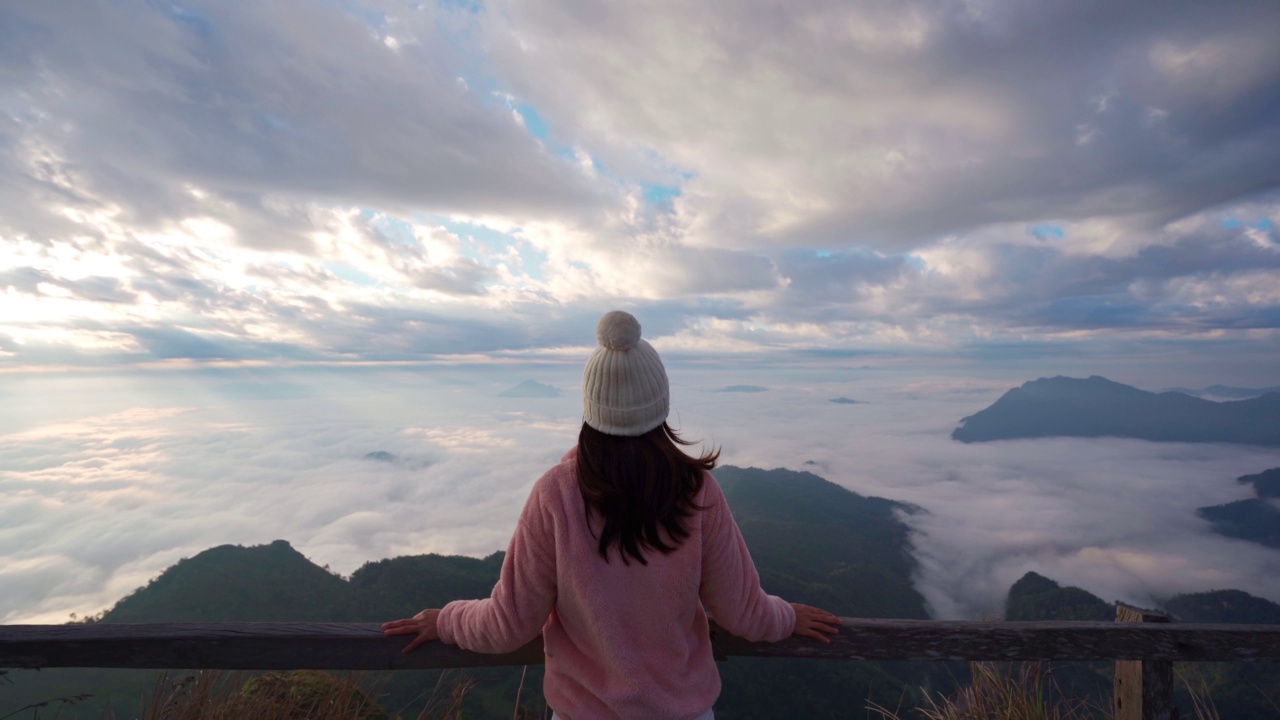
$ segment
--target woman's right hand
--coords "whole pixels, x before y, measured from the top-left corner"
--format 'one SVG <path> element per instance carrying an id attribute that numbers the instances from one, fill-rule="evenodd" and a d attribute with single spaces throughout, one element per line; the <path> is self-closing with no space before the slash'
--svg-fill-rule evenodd
<path id="1" fill-rule="evenodd" d="M 813 638 L 825 643 L 829 643 L 830 639 L 826 635 L 838 633 L 838 626 L 842 624 L 842 620 L 837 616 L 823 610 L 799 603 L 790 603 L 795 610 L 796 620 L 793 636 L 800 636 Z"/>

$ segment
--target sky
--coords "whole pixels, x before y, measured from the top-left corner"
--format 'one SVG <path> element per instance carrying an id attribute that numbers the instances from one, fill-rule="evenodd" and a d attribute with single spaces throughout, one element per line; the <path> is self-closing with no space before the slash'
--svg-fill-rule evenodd
<path id="1" fill-rule="evenodd" d="M 1255 2 L 845 2 L 601 3 L 536 1 L 190 3 L 55 0 L 0 6 L 0 366 L 5 371 L 210 363 L 334 363 L 541 355 L 590 345 L 589 322 L 612 306 L 636 311 L 669 351 L 731 355 L 845 350 L 1013 357 L 1100 352 L 1121 358 L 1140 351 L 1235 357 L 1240 373 L 1272 374 L 1280 315 L 1280 44 L 1280 6 Z"/>
<path id="2" fill-rule="evenodd" d="M 413 551 L 485 553 L 501 547 L 528 484 L 574 435 L 576 379 L 603 311 L 631 310 L 670 367 L 687 372 L 687 418 L 734 463 L 792 467 L 812 458 L 839 484 L 917 503 L 965 487 L 943 512 L 914 519 L 931 605 L 951 617 L 989 612 L 998 589 L 974 591 L 953 573 L 964 567 L 998 585 L 1031 565 L 1142 598 L 1182 581 L 1158 568 L 1141 588 L 1120 576 L 1199 547 L 1195 568 L 1239 560 L 1229 579 L 1275 569 L 1270 556 L 1215 540 L 1185 515 L 1199 505 L 1245 497 L 1232 478 L 1280 464 L 1263 450 L 1076 441 L 953 447 L 945 434 L 1004 390 L 1039 376 L 1100 374 L 1145 388 L 1280 385 L 1280 10 L 1276 3 L 752 0 L 647 4 L 515 0 L 204 2 L 0 2 L 0 409 L 0 555 L 7 598 L 0 622 L 97 611 L 180 557 L 221 542 L 289 540 L 346 573 L 364 560 Z M 1089 516 L 1103 470 L 1114 478 L 1181 478 L 1162 521 L 1192 523 L 1180 542 L 1161 530 L 1140 541 L 1068 519 Z M 1076 540 L 1035 555 L 1034 525 L 983 538 L 973 531 L 996 489 Z M 527 378 L 565 389 L 555 408 L 501 404 L 496 393 Z M 881 402 L 797 414 L 788 403 L 864 391 Z M 769 392 L 714 394 L 734 372 Z M 966 527 L 973 544 L 963 559 L 945 554 Z M 376 449 L 397 455 L 394 464 L 364 459 Z M 858 472 L 864 452 L 878 473 Z"/>

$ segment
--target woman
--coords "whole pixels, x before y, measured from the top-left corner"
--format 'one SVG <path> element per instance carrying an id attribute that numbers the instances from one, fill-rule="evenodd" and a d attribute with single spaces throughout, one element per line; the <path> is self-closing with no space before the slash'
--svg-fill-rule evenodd
<path id="1" fill-rule="evenodd" d="M 583 370 L 584 420 L 577 446 L 535 483 L 507 551 L 498 581 L 489 599 L 458 601 L 383 625 L 385 635 L 415 634 L 405 653 L 434 638 L 478 652 L 511 652 L 543 633 L 546 663 L 543 695 L 560 720 L 615 718 L 709 719 L 721 686 L 710 643 L 707 611 L 727 631 L 753 641 L 777 641 L 796 634 L 825 642 L 841 620 L 830 613 L 766 594 L 736 523 L 711 471 L 719 452 L 692 458 L 680 451 L 685 442 L 666 424 L 670 389 L 663 364 L 633 316 L 616 310 L 605 315 L 596 327 L 599 344 Z"/>

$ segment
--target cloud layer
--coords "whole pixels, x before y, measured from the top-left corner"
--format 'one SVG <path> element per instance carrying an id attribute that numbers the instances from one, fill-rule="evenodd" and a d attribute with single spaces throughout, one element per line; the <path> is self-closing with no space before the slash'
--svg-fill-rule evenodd
<path id="1" fill-rule="evenodd" d="M 54 622 L 102 610 L 179 559 L 215 545 L 287 539 L 314 561 L 347 574 L 367 560 L 430 552 L 484 555 L 504 547 L 532 482 L 574 442 L 580 415 L 576 365 L 537 368 L 440 368 L 252 374 L 245 371 L 89 378 L 76 385 L 59 376 L 14 389 L 8 399 L 20 407 L 51 397 L 73 398 L 94 386 L 93 407 L 62 404 L 56 415 L 0 435 L 0 588 L 0 622 Z M 1280 465 L 1275 449 L 1072 439 L 963 444 L 948 439 L 957 419 L 990 403 L 1009 383 L 930 372 L 672 367 L 674 422 L 688 438 L 722 446 L 724 463 L 809 470 L 855 491 L 915 503 L 925 511 L 907 516 L 919 569 L 916 583 L 938 618 L 999 616 L 1008 586 L 1030 569 L 1110 598 L 1149 605 L 1174 593 L 1236 587 L 1280 602 L 1280 552 L 1215 535 L 1194 510 L 1250 495 L 1234 478 Z M 529 376 L 567 392 L 555 398 L 503 398 L 499 393 Z M 766 387 L 768 392 L 722 392 L 726 382 Z M 832 397 L 854 397 L 856 404 L 830 403 Z M 393 455 L 393 461 L 365 457 L 378 451 Z"/>
<path id="2" fill-rule="evenodd" d="M 157 4 L 40 2 L 0 10 L 0 362 L 7 369 L 193 361 L 340 362 L 559 351 L 576 344 L 582 322 L 615 305 L 642 312 L 652 332 L 693 351 L 756 353 L 866 350 L 1039 356 L 1094 350 L 1121 357 L 1161 342 L 1181 353 L 1277 352 L 1280 300 L 1273 277 L 1280 262 L 1280 101 L 1280 10 L 1252 1 L 1124 7 L 1109 3 L 754 2 L 587 9 L 534 0 L 426 4 L 293 2 L 233 9 L 218 3 Z"/>

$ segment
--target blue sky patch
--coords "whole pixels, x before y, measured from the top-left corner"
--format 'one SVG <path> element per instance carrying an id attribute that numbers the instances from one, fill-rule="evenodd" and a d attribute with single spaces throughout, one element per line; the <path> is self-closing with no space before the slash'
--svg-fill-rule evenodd
<path id="1" fill-rule="evenodd" d="M 649 205 L 658 206 L 670 205 L 673 199 L 680 196 L 682 193 L 680 187 L 654 184 L 644 184 L 642 187 L 642 196 Z"/>
<path id="2" fill-rule="evenodd" d="M 417 246 L 421 245 L 414 234 L 412 225 L 406 221 L 393 216 L 371 213 L 365 216 L 372 220 L 371 224 L 381 236 L 392 242 L 407 246 Z"/>
<path id="3" fill-rule="evenodd" d="M 533 106 L 527 103 L 517 103 L 512 107 L 521 116 L 525 127 L 531 135 L 539 139 L 545 140 L 548 136 L 548 129 L 545 122 L 533 107 Z"/>
<path id="4" fill-rule="evenodd" d="M 915 270 L 918 272 L 924 272 L 928 270 L 928 263 L 921 257 L 911 254 L 905 254 L 900 256 L 903 262 L 906 266 Z"/>
<path id="5" fill-rule="evenodd" d="M 1244 221 L 1234 217 L 1230 217 L 1222 220 L 1222 227 L 1227 229 L 1248 228 L 1253 228 L 1261 230 L 1265 232 L 1269 232 L 1273 229 L 1274 224 L 1269 218 L 1265 217 L 1253 222 Z"/>
<path id="6" fill-rule="evenodd" d="M 474 14 L 479 13 L 484 7 L 483 3 L 477 0 L 436 0 L 436 4 L 440 7 L 449 9 L 462 10 Z"/>
<path id="7" fill-rule="evenodd" d="M 345 264 L 333 262 L 327 262 L 323 264 L 324 268 L 343 280 L 361 286 L 371 286 L 377 284 L 376 280 L 370 276 L 360 271 Z"/>
<path id="8" fill-rule="evenodd" d="M 1061 240 L 1065 235 L 1065 231 L 1062 225 L 1055 223 L 1043 223 L 1034 225 L 1028 227 L 1028 232 L 1039 240 Z"/>
<path id="9" fill-rule="evenodd" d="M 460 254 L 487 267 L 492 267 L 502 262 L 510 264 L 509 251 L 514 249 L 519 260 L 519 266 L 509 268 L 514 274 L 521 275 L 540 281 L 545 279 L 543 267 L 548 258 L 546 254 L 538 250 L 529 242 L 483 225 L 455 221 L 439 216 L 432 216 L 429 221 L 439 225 L 460 238 Z"/>

